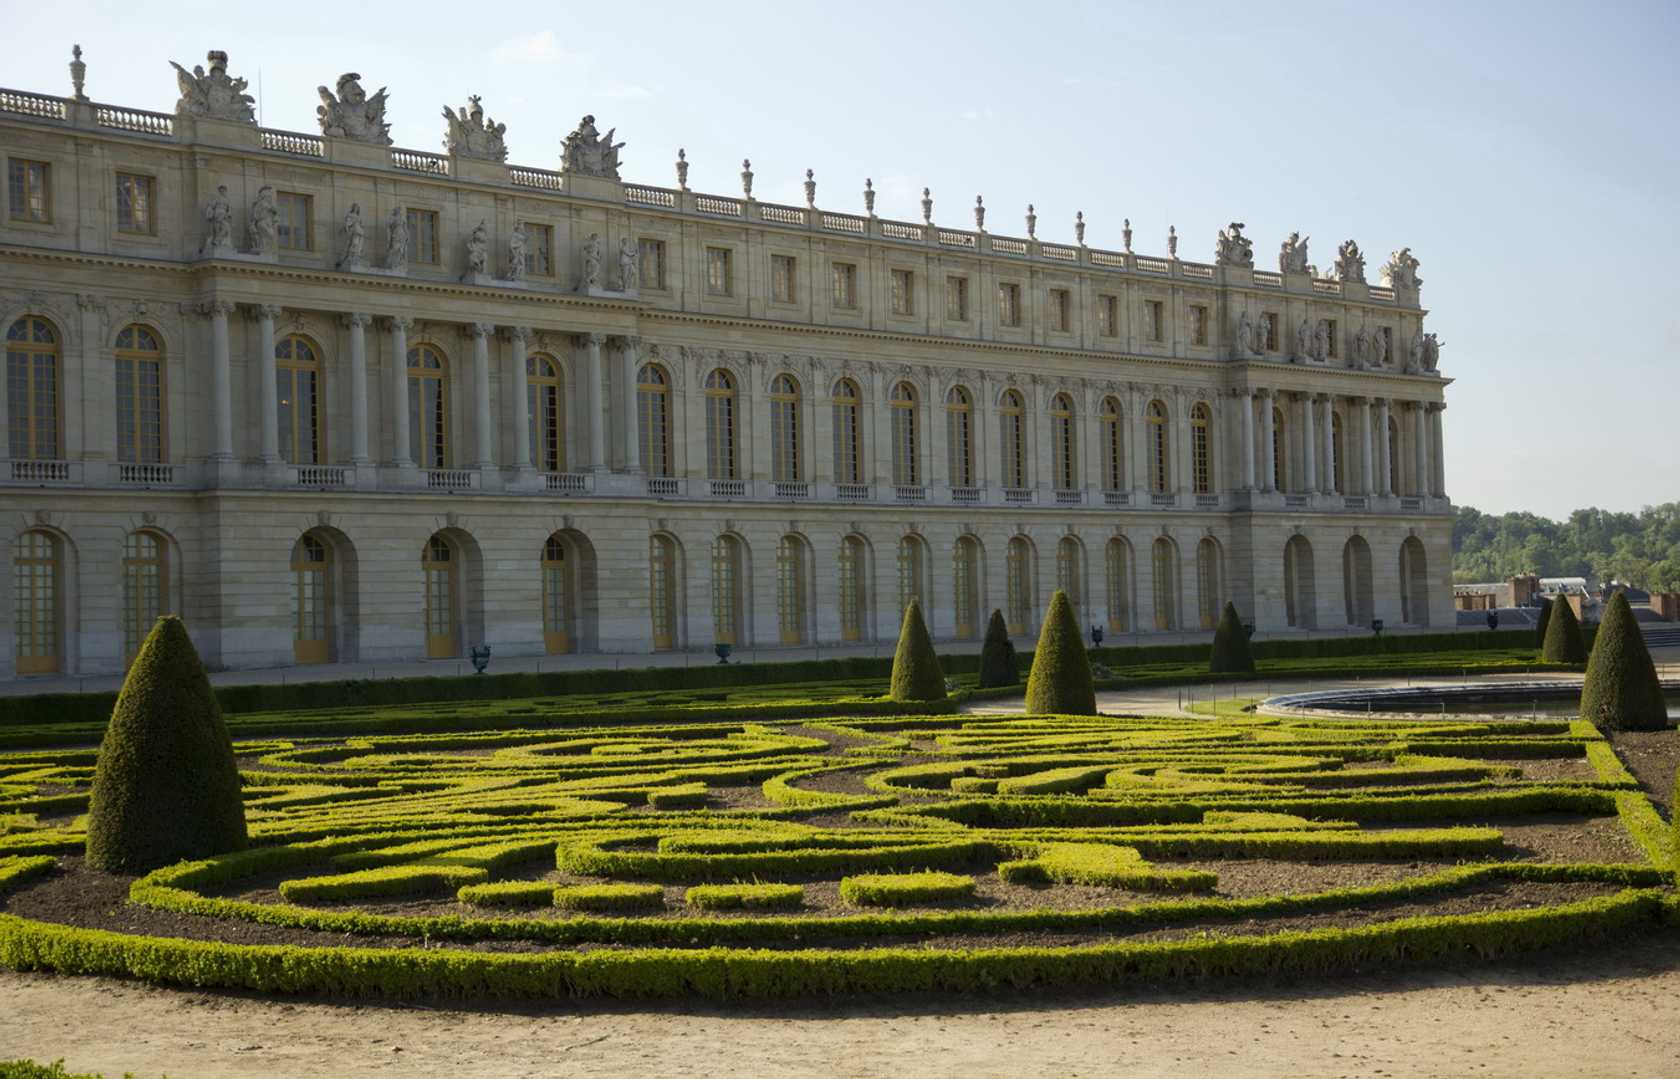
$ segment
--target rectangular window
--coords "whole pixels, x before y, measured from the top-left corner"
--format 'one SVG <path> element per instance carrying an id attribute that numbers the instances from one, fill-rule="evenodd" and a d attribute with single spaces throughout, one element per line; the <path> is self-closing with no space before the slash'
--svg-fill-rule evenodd
<path id="1" fill-rule="evenodd" d="M 947 280 L 946 292 L 947 306 L 946 317 L 948 321 L 966 322 L 969 318 L 968 278 L 960 276 L 949 276 Z"/>
<path id="2" fill-rule="evenodd" d="M 854 264 L 844 263 L 833 263 L 832 268 L 833 292 L 832 301 L 835 308 L 854 309 L 858 306 L 857 295 L 857 269 Z"/>
<path id="3" fill-rule="evenodd" d="M 438 214 L 432 211 L 408 209 L 407 214 L 410 236 L 410 247 L 412 259 L 416 264 L 437 265 L 439 261 L 439 241 Z"/>
<path id="4" fill-rule="evenodd" d="M 550 226 L 525 222 L 527 261 L 527 273 L 534 276 L 550 277 L 554 274 L 552 230 Z"/>
<path id="5" fill-rule="evenodd" d="M 1193 344 L 1204 346 L 1209 343 L 1209 311 L 1207 307 L 1200 305 L 1191 305 L 1190 310 L 1190 317 L 1191 339 Z"/>
<path id="6" fill-rule="evenodd" d="M 1263 317 L 1264 350 L 1268 352 L 1275 352 L 1279 350 L 1279 330 L 1280 316 L 1274 312 L 1268 312 Z"/>
<path id="7" fill-rule="evenodd" d="M 998 289 L 999 320 L 1001 325 L 1014 327 L 1021 325 L 1020 285 L 1013 283 L 1000 283 Z"/>
<path id="8" fill-rule="evenodd" d="M 312 250 L 312 196 L 288 192 L 276 192 L 277 215 L 276 242 L 279 249 L 286 250 L 307 251 Z"/>
<path id="9" fill-rule="evenodd" d="M 155 233 L 155 178 L 148 176 L 119 172 L 116 176 L 117 222 L 118 231 L 123 233 L 149 235 Z"/>
<path id="10" fill-rule="evenodd" d="M 641 238 L 638 242 L 638 272 L 641 288 L 663 290 L 667 288 L 666 277 L 666 242 L 657 239 Z"/>
<path id="11" fill-rule="evenodd" d="M 1118 336 L 1118 297 L 1111 295 L 1099 296 L 1097 309 L 1098 329 L 1101 336 L 1110 337 Z"/>
<path id="12" fill-rule="evenodd" d="M 1164 340 L 1164 302 L 1157 300 L 1148 300 L 1146 304 L 1148 339 L 1155 342 L 1160 342 Z"/>
<path id="13" fill-rule="evenodd" d="M 794 256 L 772 254 L 771 259 L 771 273 L 772 301 L 791 304 L 796 302 L 796 260 Z"/>
<path id="14" fill-rule="evenodd" d="M 15 221 L 45 223 L 51 221 L 50 186 L 50 168 L 49 163 L 12 158 L 8 163 L 8 201 L 10 218 Z"/>
<path id="15" fill-rule="evenodd" d="M 733 295 L 732 253 L 730 249 L 708 247 L 706 253 L 707 290 L 711 295 L 728 296 Z"/>
<path id="16" fill-rule="evenodd" d="M 1328 342 L 1327 357 L 1332 358 L 1337 358 L 1339 354 L 1338 345 L 1338 321 L 1330 318 L 1326 323 L 1328 334 Z"/>
<path id="17" fill-rule="evenodd" d="M 913 272 L 909 270 L 895 269 L 891 271 L 892 312 L 897 315 L 908 316 L 914 314 L 913 288 Z"/>
<path id="18" fill-rule="evenodd" d="M 1069 290 L 1063 289 L 1051 289 L 1049 295 L 1051 329 L 1057 332 L 1071 332 L 1071 296 Z"/>

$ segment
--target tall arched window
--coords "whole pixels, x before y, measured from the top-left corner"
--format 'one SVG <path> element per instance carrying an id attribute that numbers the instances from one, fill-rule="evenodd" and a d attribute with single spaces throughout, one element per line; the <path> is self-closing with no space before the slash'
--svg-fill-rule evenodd
<path id="1" fill-rule="evenodd" d="M 408 405 L 410 416 L 409 432 L 411 457 L 422 469 L 448 469 L 450 458 L 449 385 L 447 362 L 441 350 L 430 344 L 418 344 L 408 350 L 407 364 L 409 381 Z"/>
<path id="2" fill-rule="evenodd" d="M 1134 588 L 1132 554 L 1129 543 L 1124 538 L 1114 537 L 1107 542 L 1105 553 L 1108 605 L 1108 629 L 1115 633 L 1129 633 L 1134 631 L 1132 612 L 1132 599 Z"/>
<path id="3" fill-rule="evenodd" d="M 953 613 L 955 633 L 958 640 L 972 640 L 978 636 L 979 598 L 979 567 L 981 559 L 978 542 L 971 536 L 960 536 L 953 549 Z"/>
<path id="4" fill-rule="evenodd" d="M 1152 549 L 1152 561 L 1154 604 L 1154 626 L 1157 631 L 1175 631 L 1180 627 L 1179 606 L 1179 564 L 1177 547 L 1170 538 L 1162 536 L 1155 540 Z"/>
<path id="5" fill-rule="evenodd" d="M 1332 469 L 1333 489 L 1336 494 L 1347 494 L 1345 482 L 1345 464 L 1346 458 L 1343 419 L 1339 412 L 1332 412 Z"/>
<path id="6" fill-rule="evenodd" d="M 804 543 L 798 536 L 786 535 L 779 541 L 777 555 L 777 603 L 780 640 L 782 644 L 795 645 L 804 643 L 807 617 L 806 576 L 806 560 L 804 556 Z"/>
<path id="7" fill-rule="evenodd" d="M 569 653 L 573 648 L 574 605 L 574 586 L 572 572 L 572 560 L 568 558 L 567 543 L 559 534 L 553 534 L 544 543 L 541 566 L 541 592 L 545 651 L 550 654 Z"/>
<path id="8" fill-rule="evenodd" d="M 1410 536 L 1402 544 L 1400 550 L 1400 584 L 1403 624 L 1426 626 L 1430 624 L 1427 555 L 1422 542 L 1415 536 Z M 1559 598 L 1563 603 L 1567 598 Z"/>
<path id="9" fill-rule="evenodd" d="M 1197 545 L 1198 612 L 1202 629 L 1213 629 L 1217 624 L 1223 605 L 1223 578 L 1220 551 L 1217 541 L 1210 537 L 1204 537 Z"/>
<path id="10" fill-rule="evenodd" d="M 1072 399 L 1066 394 L 1058 394 L 1052 399 L 1050 412 L 1052 443 L 1053 475 L 1055 486 L 1061 490 L 1074 490 L 1080 486 L 1077 480 L 1077 460 L 1074 416 Z"/>
<path id="11" fill-rule="evenodd" d="M 59 376 L 60 344 L 56 328 L 44 318 L 26 316 L 15 321 L 6 332 L 6 387 L 9 423 L 8 446 L 10 456 L 15 460 L 57 460 L 61 457 Z"/>
<path id="12" fill-rule="evenodd" d="M 1283 409 L 1273 406 L 1273 436 L 1272 440 L 1273 474 L 1273 488 L 1278 491 L 1286 491 L 1288 441 L 1286 427 L 1285 414 Z"/>
<path id="13" fill-rule="evenodd" d="M 963 386 L 953 386 L 947 394 L 946 403 L 948 464 L 948 483 L 954 487 L 974 487 L 974 464 L 972 439 L 973 425 L 972 397 Z"/>
<path id="14" fill-rule="evenodd" d="M 1083 551 L 1078 540 L 1071 536 L 1064 536 L 1057 544 L 1057 586 L 1066 596 L 1072 608 L 1076 624 L 1084 628 L 1084 580 Z"/>
<path id="15" fill-rule="evenodd" d="M 1343 559 L 1345 610 L 1347 625 L 1357 627 L 1369 627 L 1374 617 L 1374 604 L 1371 551 L 1369 545 L 1360 535 L 1351 536 L 1344 546 Z"/>
<path id="16" fill-rule="evenodd" d="M 168 591 L 166 549 L 160 536 L 150 531 L 139 530 L 129 533 L 125 539 L 122 568 L 124 652 L 125 660 L 131 662 L 148 633 L 159 617 L 166 612 Z"/>
<path id="17" fill-rule="evenodd" d="M 742 586 L 743 582 L 742 547 L 740 540 L 730 534 L 720 534 L 714 541 L 712 553 L 712 597 L 714 624 L 714 642 L 732 645 L 742 643 L 738 638 L 742 633 Z"/>
<path id="18" fill-rule="evenodd" d="M 904 535 L 899 542 L 897 552 L 898 586 L 898 610 L 901 617 L 912 599 L 919 601 L 925 621 L 930 617 L 930 598 L 925 588 L 925 548 L 919 537 L 912 535 Z"/>
<path id="19" fill-rule="evenodd" d="M 860 398 L 858 386 L 853 380 L 842 378 L 835 383 L 832 394 L 834 469 L 834 477 L 837 484 L 856 485 L 862 483 L 862 468 L 859 412 Z"/>
<path id="20" fill-rule="evenodd" d="M 527 436 L 531 461 L 537 470 L 549 473 L 565 472 L 565 417 L 559 364 L 551 357 L 541 352 L 526 356 L 526 384 L 528 427 Z"/>
<path id="21" fill-rule="evenodd" d="M 1004 391 L 999 400 L 999 426 L 1001 450 L 1002 481 L 1004 488 L 1023 489 L 1027 485 L 1025 455 L 1024 402 L 1020 393 L 1012 389 Z"/>
<path id="22" fill-rule="evenodd" d="M 1161 494 L 1168 493 L 1170 482 L 1170 436 L 1167 408 L 1160 400 L 1148 403 L 1146 414 L 1148 428 L 1149 482 L 1151 492 Z"/>
<path id="23" fill-rule="evenodd" d="M 1022 635 L 1030 631 L 1033 611 L 1034 570 L 1031 546 L 1024 537 L 1017 536 L 1010 539 L 1006 552 L 1006 607 L 1005 616 L 1008 630 L 1012 636 Z"/>
<path id="24" fill-rule="evenodd" d="M 1316 572 L 1311 544 L 1304 536 L 1296 534 L 1287 541 L 1284 552 L 1284 585 L 1286 624 L 1291 627 L 1311 629 L 1316 627 Z"/>
<path id="25" fill-rule="evenodd" d="M 799 383 L 791 375 L 784 373 L 776 377 L 770 388 L 772 480 L 779 483 L 796 483 L 803 479 L 801 452 L 800 410 L 801 398 Z"/>
<path id="26" fill-rule="evenodd" d="M 706 403 L 708 478 L 715 480 L 733 480 L 738 478 L 736 411 L 737 390 L 734 377 L 722 368 L 711 371 L 706 377 L 704 389 Z"/>
<path id="27" fill-rule="evenodd" d="M 672 470 L 671 441 L 671 407 L 670 380 L 666 371 L 659 365 L 650 363 L 643 366 L 638 374 L 638 419 L 641 463 L 650 477 L 669 477 Z"/>
<path id="28" fill-rule="evenodd" d="M 1103 467 L 1104 491 L 1119 491 L 1125 488 L 1125 462 L 1121 404 L 1115 397 L 1105 397 L 1101 406 Z"/>
<path id="29" fill-rule="evenodd" d="M 319 464 L 324 457 L 322 442 L 320 389 L 321 371 L 318 353 L 310 339 L 291 333 L 277 341 L 275 346 L 279 448 L 282 460 L 290 464 L 309 465 Z"/>
<path id="30" fill-rule="evenodd" d="M 61 584 L 63 576 L 59 544 L 55 537 L 44 531 L 31 529 L 19 538 L 14 556 L 14 623 L 16 639 L 16 670 L 19 675 L 53 673 L 61 670 Z"/>
<path id="31" fill-rule="evenodd" d="M 677 589 L 677 551 L 675 541 L 668 536 L 657 534 L 650 537 L 649 564 L 649 600 L 653 645 L 656 650 L 672 649 L 676 645 L 678 620 Z"/>
<path id="32" fill-rule="evenodd" d="M 1212 494 L 1212 474 L 1211 435 L 1212 415 L 1211 408 L 1205 403 L 1198 403 L 1192 408 L 1190 419 L 1192 442 L 1192 473 L 1194 494 Z"/>
<path id="33" fill-rule="evenodd" d="M 117 336 L 115 355 L 115 394 L 118 460 L 124 463 L 161 463 L 164 455 L 163 402 L 163 349 L 156 333 L 148 327 L 136 324 L 124 328 Z"/>
<path id="34" fill-rule="evenodd" d="M 889 399 L 892 431 L 892 459 L 894 483 L 899 486 L 914 486 L 921 483 L 918 458 L 920 445 L 917 411 L 917 398 L 915 388 L 908 382 L 899 382 L 893 388 Z"/>
<path id="35" fill-rule="evenodd" d="M 849 534 L 841 540 L 838 566 L 839 572 L 838 591 L 841 639 L 845 641 L 859 641 L 863 638 L 866 621 L 866 598 L 868 594 L 865 583 L 866 548 L 862 538 Z"/>
<path id="36" fill-rule="evenodd" d="M 332 596 L 331 551 L 321 538 L 311 533 L 304 533 L 294 545 L 291 556 L 294 651 L 294 663 L 305 664 L 328 662 L 331 654 L 331 622 Z"/>
<path id="37" fill-rule="evenodd" d="M 458 655 L 456 556 L 451 543 L 439 533 L 428 541 L 422 553 L 422 566 L 424 578 L 424 611 L 426 631 L 426 653 L 428 658 L 446 658 Z"/>

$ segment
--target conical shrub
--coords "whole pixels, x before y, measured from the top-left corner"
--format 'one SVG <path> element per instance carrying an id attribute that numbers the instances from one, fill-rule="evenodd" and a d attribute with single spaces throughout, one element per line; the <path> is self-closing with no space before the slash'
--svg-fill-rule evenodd
<path id="1" fill-rule="evenodd" d="M 1554 602 L 1553 600 L 1542 599 L 1540 614 L 1537 622 L 1535 647 L 1543 651 Z"/>
<path id="2" fill-rule="evenodd" d="M 1625 730 L 1661 730 L 1667 727 L 1667 711 L 1661 685 L 1641 630 L 1624 593 L 1617 592 L 1610 601 L 1599 627 L 1584 679 L 1580 715 L 1602 728 Z"/>
<path id="3" fill-rule="evenodd" d="M 179 617 L 160 618 L 143 643 L 120 692 L 98 754 L 88 818 L 86 848 L 89 865 L 109 871 L 139 873 L 186 859 L 193 859 L 245 848 L 247 834 L 238 772 L 230 739 L 218 704 L 197 653 Z"/>
<path id="4" fill-rule="evenodd" d="M 1584 664 L 1588 657 L 1581 625 L 1567 596 L 1560 594 L 1553 602 L 1541 656 L 1542 662 L 1566 664 Z"/>
<path id="5" fill-rule="evenodd" d="M 912 599 L 905 611 L 894 659 L 890 683 L 890 698 L 896 701 L 932 701 L 945 699 L 947 695 L 943 675 L 917 601 Z"/>
<path id="6" fill-rule="evenodd" d="M 1209 668 L 1211 673 L 1254 673 L 1255 665 L 1246 628 L 1242 624 L 1232 603 L 1227 601 L 1216 630 L 1212 645 Z"/>
<path id="7" fill-rule="evenodd" d="M 1017 656 L 1008 632 L 1006 621 L 1001 611 L 995 608 L 990 617 L 981 651 L 978 682 L 979 687 L 984 688 L 1017 685 L 1020 680 Z"/>
<path id="8" fill-rule="evenodd" d="M 1093 682 L 1089 660 L 1081 640 L 1080 629 L 1074 618 L 1071 605 L 1063 591 L 1057 590 L 1052 597 L 1035 649 L 1027 686 L 1025 708 L 1027 714 L 1054 714 L 1095 715 L 1096 711 Z"/>

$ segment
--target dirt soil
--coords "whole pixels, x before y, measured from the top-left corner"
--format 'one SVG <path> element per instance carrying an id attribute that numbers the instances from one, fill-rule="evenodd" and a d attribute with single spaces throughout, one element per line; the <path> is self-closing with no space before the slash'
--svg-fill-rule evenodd
<path id="1" fill-rule="evenodd" d="M 1671 729 L 1663 731 L 1613 732 L 1611 741 L 1619 757 L 1637 779 L 1665 819 L 1672 819 L 1677 768 L 1680 764 L 1680 731 Z"/>

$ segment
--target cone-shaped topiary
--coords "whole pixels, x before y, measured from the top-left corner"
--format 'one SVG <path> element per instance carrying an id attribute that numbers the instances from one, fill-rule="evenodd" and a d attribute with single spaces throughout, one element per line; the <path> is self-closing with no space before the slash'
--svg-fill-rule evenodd
<path id="1" fill-rule="evenodd" d="M 943 700 L 947 697 L 943 675 L 917 601 L 912 599 L 906 608 L 895 654 L 890 683 L 890 698 L 896 701 L 924 701 Z"/>
<path id="2" fill-rule="evenodd" d="M 1583 633 L 1578 618 L 1566 596 L 1560 595 L 1553 602 L 1541 656 L 1543 663 L 1584 664 L 1588 658 Z"/>
<path id="3" fill-rule="evenodd" d="M 1542 598 L 1540 614 L 1537 622 L 1535 648 L 1543 649 L 1552 611 L 1554 601 Z"/>
<path id="4" fill-rule="evenodd" d="M 978 684 L 980 688 L 1017 685 L 1020 680 L 1016 653 L 1009 636 L 1006 623 L 1001 611 L 994 608 L 990 618 L 981 651 Z"/>
<path id="5" fill-rule="evenodd" d="M 1089 660 L 1081 640 L 1080 628 L 1074 619 L 1071 605 L 1063 591 L 1057 590 L 1053 595 L 1035 648 L 1027 685 L 1025 708 L 1027 714 L 1055 714 L 1096 715 L 1093 681 Z"/>
<path id="6" fill-rule="evenodd" d="M 1667 727 L 1667 711 L 1661 685 L 1641 630 L 1624 593 L 1618 591 L 1610 601 L 1598 630 L 1584 679 L 1580 716 L 1602 728 L 1629 730 L 1661 730 Z"/>
<path id="7" fill-rule="evenodd" d="M 1213 639 L 1209 668 L 1211 673 L 1255 673 L 1255 664 L 1250 647 L 1248 634 L 1232 603 L 1227 601 Z"/>
<path id="8" fill-rule="evenodd" d="M 245 848 L 247 835 L 239 777 L 231 742 L 218 704 L 198 656 L 179 617 L 161 617 L 142 644 L 120 692 L 98 754 L 88 817 L 86 850 L 89 865 L 109 871 L 139 873 L 177 862 Z"/>

